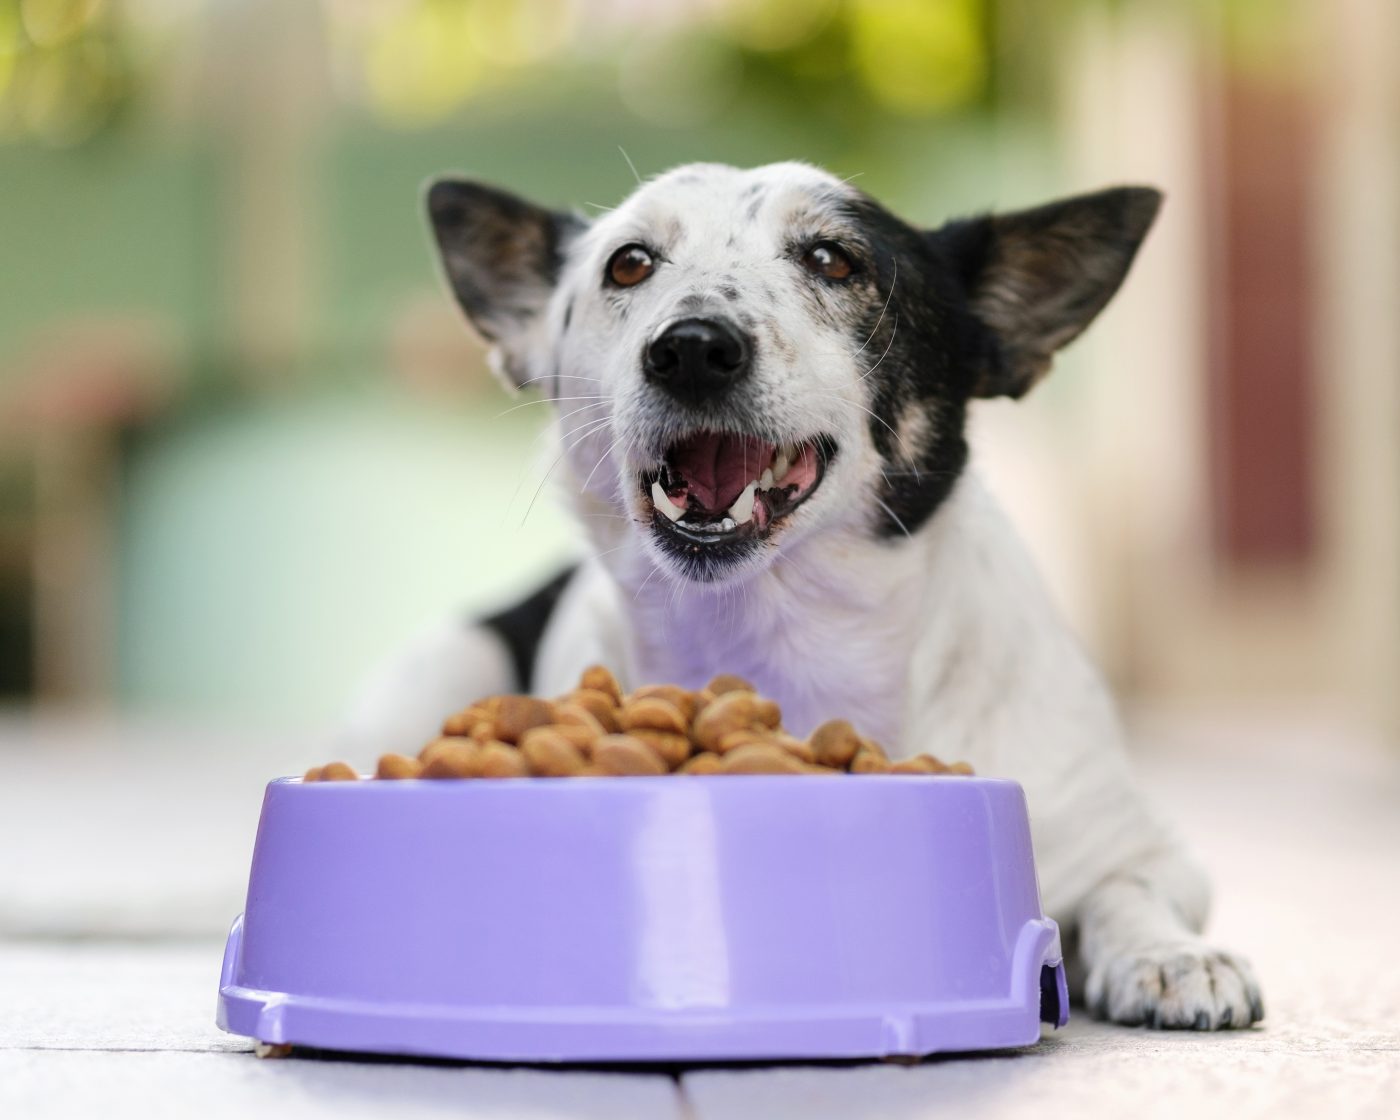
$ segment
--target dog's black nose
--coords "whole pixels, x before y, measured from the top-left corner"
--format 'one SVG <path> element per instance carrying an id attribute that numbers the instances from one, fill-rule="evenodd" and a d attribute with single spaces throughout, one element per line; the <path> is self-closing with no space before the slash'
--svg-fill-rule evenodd
<path id="1" fill-rule="evenodd" d="M 747 339 L 732 326 L 719 320 L 691 318 L 674 322 L 650 343 L 644 356 L 644 370 L 646 377 L 678 398 L 695 401 L 721 393 L 746 376 L 749 372 L 751 352 Z"/>

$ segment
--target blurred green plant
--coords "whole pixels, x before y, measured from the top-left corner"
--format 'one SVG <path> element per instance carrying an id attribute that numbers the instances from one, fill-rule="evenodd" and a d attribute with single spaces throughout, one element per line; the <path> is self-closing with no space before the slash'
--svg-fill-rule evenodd
<path id="1" fill-rule="evenodd" d="M 613 88 L 629 112 L 656 125 L 688 127 L 717 120 L 739 103 L 800 112 L 818 110 L 855 132 L 878 115 L 928 120 L 979 108 L 1026 93 L 1024 80 L 1004 81 L 1005 28 L 1049 28 L 1081 6 L 1120 7 L 1129 0 L 661 0 L 629 6 L 589 0 L 321 0 L 322 21 L 338 98 L 391 128 L 412 131 L 443 124 L 496 91 L 570 97 L 579 77 Z M 71 148 L 116 123 L 155 68 L 162 24 L 214 8 L 208 0 L 0 0 L 0 139 Z M 1276 57 L 1279 28 L 1297 28 L 1297 0 L 1192 0 L 1185 7 L 1201 23 L 1223 31 L 1224 44 L 1247 64 Z M 1018 43 L 1018 68 L 1044 69 L 1032 46 Z M 1174 0 L 1132 0 L 1141 5 Z"/>
<path id="2" fill-rule="evenodd" d="M 539 78 L 542 64 L 558 70 L 599 64 L 614 68 L 621 98 L 638 116 L 664 124 L 694 125 L 719 115 L 738 95 L 767 97 L 797 108 L 815 93 L 825 101 L 839 95 L 849 114 L 878 111 L 918 117 L 959 110 L 983 101 L 988 91 L 992 0 L 721 0 L 712 4 L 659 3 L 625 23 L 605 6 L 560 0 L 396 0 L 369 8 L 352 0 L 329 0 L 326 8 L 338 75 L 371 112 L 393 126 L 420 127 L 445 120 L 487 89 Z"/>
<path id="3" fill-rule="evenodd" d="M 52 147 L 71 147 L 91 138 L 117 117 L 133 93 L 136 74 L 124 36 L 127 24 L 102 0 L 0 0 L 0 139 L 28 139 Z"/>

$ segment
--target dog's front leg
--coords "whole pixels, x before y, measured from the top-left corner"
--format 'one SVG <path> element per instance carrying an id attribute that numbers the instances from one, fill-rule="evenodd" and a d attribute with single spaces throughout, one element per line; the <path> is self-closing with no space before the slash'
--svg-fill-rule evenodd
<path id="1" fill-rule="evenodd" d="M 1250 1026 L 1264 1017 L 1261 993 L 1247 961 L 1211 946 L 1201 936 L 1210 894 L 1204 875 L 1185 854 L 1175 847 L 1160 849 L 1105 880 L 1088 893 L 1078 912 L 1080 954 L 1086 973 L 1084 1000 L 1092 1015 L 1121 1023 L 1203 1030 Z"/>

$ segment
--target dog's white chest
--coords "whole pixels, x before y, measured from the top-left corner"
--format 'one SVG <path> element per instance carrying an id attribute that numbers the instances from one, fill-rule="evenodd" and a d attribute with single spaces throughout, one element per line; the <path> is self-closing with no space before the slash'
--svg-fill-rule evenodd
<path id="1" fill-rule="evenodd" d="M 861 557 L 851 556 L 800 556 L 781 562 L 748 584 L 711 591 L 650 585 L 623 596 L 631 600 L 631 668 L 638 681 L 671 680 L 697 688 L 719 671 L 744 676 L 782 705 L 786 727 L 803 736 L 827 718 L 850 718 L 894 752 L 900 752 L 908 677 L 907 652 L 918 631 L 917 610 L 898 610 L 899 588 L 860 578 Z"/>

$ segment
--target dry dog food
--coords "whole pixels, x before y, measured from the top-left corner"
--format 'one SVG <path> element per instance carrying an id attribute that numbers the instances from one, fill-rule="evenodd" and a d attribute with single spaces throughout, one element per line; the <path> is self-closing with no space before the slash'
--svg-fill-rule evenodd
<path id="1" fill-rule="evenodd" d="M 584 671 L 576 690 L 552 700 L 520 695 L 490 696 L 447 717 L 440 736 L 413 757 L 388 753 L 379 759 L 374 777 L 383 780 L 523 777 L 658 776 L 669 774 L 972 774 L 966 762 L 947 765 L 928 754 L 892 762 L 880 744 L 861 735 L 846 719 L 822 723 L 805 741 L 783 730 L 780 705 L 760 695 L 744 678 L 722 673 L 697 692 L 668 684 L 654 684 L 624 694 L 613 673 L 600 665 Z M 357 771 L 342 761 L 307 770 L 304 782 L 357 779 Z"/>

